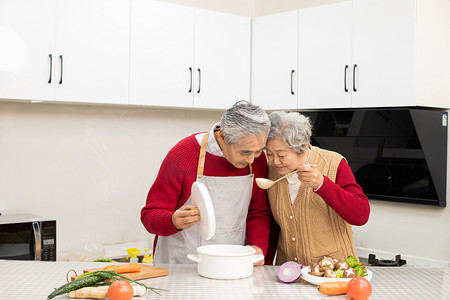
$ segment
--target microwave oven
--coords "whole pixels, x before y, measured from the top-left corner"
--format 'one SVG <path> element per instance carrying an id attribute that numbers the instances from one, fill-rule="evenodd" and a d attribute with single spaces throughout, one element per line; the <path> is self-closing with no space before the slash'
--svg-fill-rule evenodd
<path id="1" fill-rule="evenodd" d="M 0 259 L 19 260 L 56 261 L 56 220 L 49 219 L 31 214 L 13 214 L 9 215 L 0 215 Z"/>

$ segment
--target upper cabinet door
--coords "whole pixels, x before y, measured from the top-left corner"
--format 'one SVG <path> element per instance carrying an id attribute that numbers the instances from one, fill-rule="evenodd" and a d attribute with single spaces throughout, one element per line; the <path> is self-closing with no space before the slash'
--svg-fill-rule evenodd
<path id="1" fill-rule="evenodd" d="M 194 40 L 194 27 L 195 9 L 188 7 L 155 1 L 145 0 L 132 0 L 132 14 L 130 58 L 130 104 L 184 107 L 192 107 L 194 90 L 197 85 L 193 80 L 196 73 L 193 62 Z"/>
<path id="2" fill-rule="evenodd" d="M 55 22 L 56 0 L 43 0 L 39 1 L 25 0 L 1 0 L 0 5 L 0 98 L 7 99 L 40 100 L 52 100 L 54 96 L 54 89 L 52 83 L 55 79 L 51 74 L 51 59 L 55 64 Z"/>
<path id="3" fill-rule="evenodd" d="M 414 61 L 415 1 L 407 0 L 354 0 L 353 52 L 353 62 L 356 66 L 356 90 L 353 94 L 352 103 L 353 107 L 386 106 L 405 106 L 414 105 Z"/>
<path id="4" fill-rule="evenodd" d="M 297 67 L 298 45 L 298 10 L 253 18 L 252 23 L 252 102 L 259 105 L 265 109 L 293 109 L 297 108 L 297 80 L 298 74 Z"/>
<path id="5" fill-rule="evenodd" d="M 226 109 L 239 100 L 249 100 L 250 90 L 250 18 L 246 17 L 198 9 L 196 11 L 194 63 L 195 65 L 194 74 L 196 81 L 194 88 L 194 107 L 199 108 L 211 108 Z"/>
<path id="6" fill-rule="evenodd" d="M 57 82 L 55 93 L 55 100 L 62 101 L 128 104 L 129 44 L 130 2 L 126 0 L 65 0 L 58 2 L 56 36 L 57 57 L 54 58 L 54 64 L 57 69 L 55 73 Z"/>
<path id="7" fill-rule="evenodd" d="M 332 108 L 351 107 L 351 70 L 352 20 L 352 1 L 345 2 L 308 8 L 299 10 L 299 47 L 298 108 Z"/>

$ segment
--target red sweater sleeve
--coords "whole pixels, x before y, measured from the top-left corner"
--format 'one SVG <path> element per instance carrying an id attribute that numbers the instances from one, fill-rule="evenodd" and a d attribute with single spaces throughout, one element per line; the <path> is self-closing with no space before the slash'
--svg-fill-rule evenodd
<path id="1" fill-rule="evenodd" d="M 259 188 L 256 184 L 255 180 L 253 180 L 252 198 L 249 207 L 246 230 L 247 238 L 247 245 L 255 245 L 261 248 L 264 254 L 266 254 L 268 247 L 268 243 L 270 231 L 271 213 L 266 191 Z M 253 162 L 253 168 L 254 178 L 267 178 L 267 160 L 264 152 L 262 152 L 260 156 Z"/>
<path id="2" fill-rule="evenodd" d="M 349 224 L 359 226 L 364 225 L 369 220 L 370 208 L 367 196 L 363 192 L 362 188 L 357 184 L 350 167 L 344 159 L 339 164 L 336 176 L 336 183 L 334 183 L 325 175 L 322 186 L 316 191 L 331 208 Z"/>
<path id="3" fill-rule="evenodd" d="M 192 183 L 195 181 L 195 173 L 190 173 L 186 170 L 197 169 L 199 145 L 192 136 L 182 140 L 169 151 L 162 163 L 158 174 L 154 182 L 147 195 L 146 205 L 141 209 L 141 220 L 147 231 L 155 235 L 168 236 L 179 232 L 174 226 L 172 222 L 172 216 L 175 210 L 182 206 L 186 202 L 189 197 Z"/>

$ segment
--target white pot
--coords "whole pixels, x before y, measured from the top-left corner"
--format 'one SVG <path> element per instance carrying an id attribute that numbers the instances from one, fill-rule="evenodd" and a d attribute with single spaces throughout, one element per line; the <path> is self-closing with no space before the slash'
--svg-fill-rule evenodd
<path id="1" fill-rule="evenodd" d="M 197 247 L 197 255 L 192 254 L 188 254 L 187 258 L 198 263 L 198 272 L 200 276 L 216 279 L 235 279 L 244 278 L 252 275 L 253 271 L 253 263 L 261 260 L 265 257 L 262 255 L 254 255 L 255 249 L 247 246 L 221 244 L 209 245 Z"/>

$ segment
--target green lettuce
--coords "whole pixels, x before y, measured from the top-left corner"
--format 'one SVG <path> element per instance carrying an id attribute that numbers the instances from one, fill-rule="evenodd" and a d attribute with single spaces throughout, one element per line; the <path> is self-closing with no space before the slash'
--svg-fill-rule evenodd
<path id="1" fill-rule="evenodd" d="M 363 265 L 354 257 L 352 256 L 348 256 L 346 260 L 346 261 L 349 265 L 352 268 L 357 272 L 357 276 L 365 276 L 367 275 L 367 271 Z"/>
<path id="2" fill-rule="evenodd" d="M 337 278 L 343 278 L 343 270 L 339 269 L 335 270 L 334 271 L 334 272 L 337 276 Z"/>

